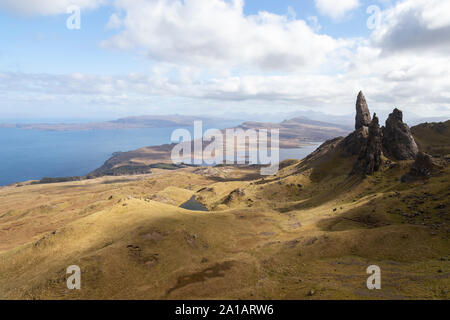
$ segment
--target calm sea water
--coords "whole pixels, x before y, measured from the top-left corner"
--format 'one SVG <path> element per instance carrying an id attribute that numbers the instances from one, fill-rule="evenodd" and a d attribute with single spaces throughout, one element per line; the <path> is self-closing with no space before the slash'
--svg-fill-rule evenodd
<path id="1" fill-rule="evenodd" d="M 0 128 L 0 185 L 6 185 L 11 183 L 48 177 L 82 176 L 99 167 L 116 151 L 128 151 L 147 146 L 169 143 L 171 134 L 175 128 L 159 128 L 137 129 L 78 131 L 48 131 L 26 130 L 11 128 Z M 301 159 L 316 149 L 317 145 L 298 149 L 290 149 L 280 150 L 280 159 L 295 158 Z M 224 128 L 230 126 L 229 123 L 215 126 L 216 128 Z"/>

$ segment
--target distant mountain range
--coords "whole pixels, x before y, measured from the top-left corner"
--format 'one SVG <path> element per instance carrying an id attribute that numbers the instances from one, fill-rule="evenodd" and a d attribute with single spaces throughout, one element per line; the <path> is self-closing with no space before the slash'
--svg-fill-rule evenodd
<path id="1" fill-rule="evenodd" d="M 214 125 L 218 123 L 265 123 L 269 121 L 273 123 L 283 123 L 293 121 L 307 125 L 308 124 L 327 127 L 330 126 L 346 130 L 353 126 L 354 119 L 354 115 L 332 115 L 320 112 L 309 110 L 286 113 L 280 113 L 276 115 L 270 114 L 228 113 L 221 116 L 172 115 L 149 115 L 125 117 L 116 120 L 106 121 L 99 121 L 72 123 L 59 122 L 14 123 L 10 122 L 0 123 L 0 128 L 16 128 L 30 130 L 59 131 L 106 130 L 122 129 L 145 128 L 186 127 L 192 126 L 194 121 L 203 121 L 204 125 Z M 448 120 L 448 117 L 422 117 L 410 113 L 405 117 L 405 121 L 412 125 L 429 122 L 442 122 Z M 387 117 L 388 113 L 377 112 L 381 120 Z"/>
<path id="2" fill-rule="evenodd" d="M 301 147 L 306 142 L 320 142 L 339 136 L 343 136 L 348 134 L 352 130 L 350 126 L 345 125 L 341 125 L 325 122 L 312 120 L 305 117 L 299 117 L 283 121 L 279 123 L 251 122 L 245 122 L 238 127 L 244 129 L 280 129 L 280 146 L 283 148 L 294 148 Z"/>

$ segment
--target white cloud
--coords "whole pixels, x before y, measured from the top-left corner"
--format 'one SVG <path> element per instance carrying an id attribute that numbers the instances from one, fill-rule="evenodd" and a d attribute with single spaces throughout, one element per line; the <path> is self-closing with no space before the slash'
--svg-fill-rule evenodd
<path id="1" fill-rule="evenodd" d="M 360 5 L 359 0 L 315 0 L 315 5 L 319 12 L 323 15 L 328 16 L 336 20 L 343 18 L 347 13 L 356 8 Z"/>
<path id="2" fill-rule="evenodd" d="M 381 47 L 385 52 L 389 53 L 407 50 L 420 51 L 437 51 L 442 50 L 448 53 L 450 52 L 450 2 L 447 0 L 403 0 L 382 13 L 382 24 L 372 33 L 372 39 L 375 45 Z"/>
<path id="3" fill-rule="evenodd" d="M 106 29 L 119 29 L 122 25 L 122 21 L 119 16 L 115 13 L 113 13 L 110 17 L 106 26 Z"/>
<path id="4" fill-rule="evenodd" d="M 155 0 L 151 1 L 139 0 L 117 0 L 116 6 L 127 13 L 122 22 L 124 30 L 102 44 L 106 47 L 116 47 L 125 49 L 136 48 L 143 49 L 151 60 L 181 65 L 188 65 L 218 69 L 234 67 L 255 68 L 272 71 L 293 71 L 319 65 L 325 62 L 328 54 L 346 46 L 346 42 L 334 39 L 326 35 L 318 35 L 305 21 L 293 19 L 292 15 L 286 16 L 263 12 L 250 16 L 243 15 L 243 2 L 239 0 L 228 1 L 220 0 Z"/>
<path id="5" fill-rule="evenodd" d="M 101 5 L 105 4 L 110 0 L 0 0 L 0 8 L 6 10 L 25 15 L 50 15 L 66 13 L 68 8 L 73 5 L 80 7 L 80 9 L 95 9 Z"/>
<path id="6" fill-rule="evenodd" d="M 123 106 L 131 109 L 148 106 L 156 98 L 164 100 L 178 98 L 177 102 L 158 112 L 180 112 L 180 103 L 187 106 L 182 109 L 184 113 L 203 112 L 212 113 L 210 105 L 218 105 L 216 112 L 221 113 L 233 106 L 249 113 L 262 111 L 272 112 L 281 105 L 283 110 L 294 110 L 300 107 L 334 113 L 348 114 L 353 112 L 355 95 L 361 89 L 366 93 L 372 109 L 392 109 L 395 105 L 407 112 L 430 115 L 438 114 L 450 116 L 450 96 L 450 62 L 448 57 L 415 56 L 411 54 L 385 57 L 380 55 L 380 50 L 369 46 L 360 46 L 352 56 L 352 62 L 344 72 L 336 74 L 293 74 L 271 75 L 264 74 L 242 75 L 213 75 L 206 78 L 194 74 L 196 69 L 183 68 L 160 65 L 150 74 L 136 73 L 125 76 L 110 76 L 79 74 L 63 75 L 0 73 L 0 96 L 9 97 L 3 104 L 13 100 L 17 103 L 33 101 L 46 101 L 51 104 L 64 103 L 65 107 L 82 105 L 103 106 Z"/>
<path id="7" fill-rule="evenodd" d="M 355 96 L 360 89 L 365 92 L 372 110 L 399 108 L 422 115 L 444 114 L 450 116 L 450 56 L 446 48 L 449 37 L 436 39 L 436 34 L 445 35 L 450 19 L 444 0 L 433 0 L 433 7 L 423 0 L 406 0 L 393 5 L 382 12 L 383 22 L 368 39 L 336 39 L 326 35 L 317 34 L 318 22 L 315 18 L 309 19 L 310 27 L 304 20 L 298 20 L 292 12 L 287 16 L 262 12 L 257 15 L 247 16 L 243 13 L 241 1 L 202 0 L 117 0 L 116 4 L 118 11 L 111 16 L 109 27 L 119 28 L 116 36 L 105 41 L 104 46 L 117 47 L 143 54 L 151 60 L 153 68 L 149 73 L 137 73 L 126 76 L 107 76 L 76 73 L 65 75 L 0 73 L 0 107 L 9 103 L 31 103 L 37 101 L 53 105 L 62 104 L 67 107 L 90 106 L 115 106 L 135 110 L 139 107 L 154 106 L 156 98 L 164 113 L 178 112 L 191 113 L 211 113 L 215 105 L 221 114 L 228 108 L 250 113 L 261 111 L 278 112 L 305 107 L 333 113 L 349 114 L 353 112 Z M 441 10 L 442 16 L 436 15 Z"/>
<path id="8" fill-rule="evenodd" d="M 312 28 L 315 32 L 319 32 L 322 28 L 322 27 L 319 23 L 317 16 L 310 16 L 306 18 L 310 24 Z"/>

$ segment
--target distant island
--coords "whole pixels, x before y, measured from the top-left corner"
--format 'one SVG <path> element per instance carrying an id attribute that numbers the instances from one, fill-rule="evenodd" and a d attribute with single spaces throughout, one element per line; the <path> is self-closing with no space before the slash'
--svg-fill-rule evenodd
<path id="1" fill-rule="evenodd" d="M 137 116 L 121 118 L 116 120 L 100 122 L 78 123 L 0 123 L 0 128 L 15 128 L 29 130 L 56 131 L 75 131 L 98 130 L 134 129 L 151 128 L 183 127 L 192 125 L 193 121 L 198 121 L 200 120 L 207 123 L 212 123 L 220 120 L 217 119 L 206 117 L 179 115 L 146 115 L 142 116 Z"/>

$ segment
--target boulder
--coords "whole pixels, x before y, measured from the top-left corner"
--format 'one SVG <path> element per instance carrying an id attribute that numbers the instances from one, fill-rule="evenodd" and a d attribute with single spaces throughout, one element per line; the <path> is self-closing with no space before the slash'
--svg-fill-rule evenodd
<path id="1" fill-rule="evenodd" d="M 430 178 L 433 174 L 437 174 L 440 170 L 441 166 L 434 160 L 432 156 L 422 152 L 419 152 L 416 157 L 415 162 L 411 166 L 410 171 L 402 177 L 401 182 L 409 182 L 422 179 L 426 179 Z"/>

